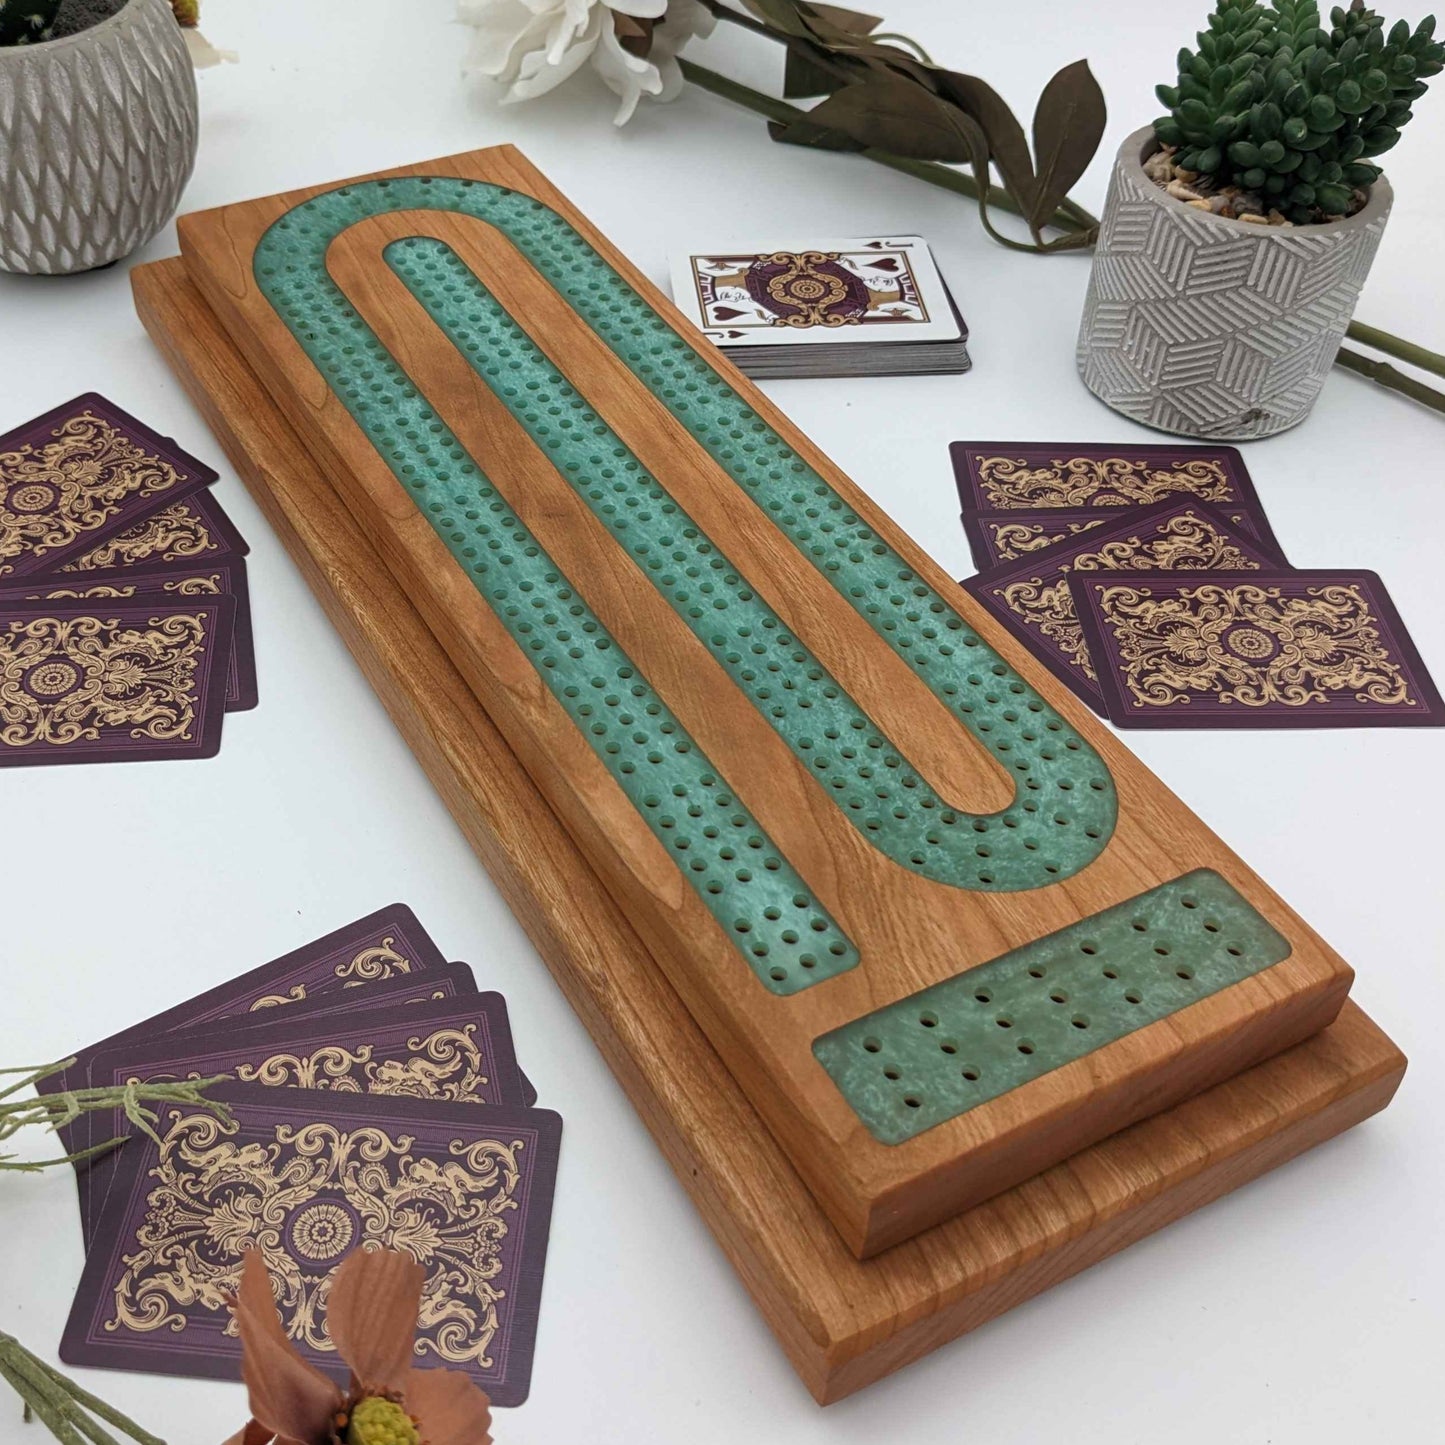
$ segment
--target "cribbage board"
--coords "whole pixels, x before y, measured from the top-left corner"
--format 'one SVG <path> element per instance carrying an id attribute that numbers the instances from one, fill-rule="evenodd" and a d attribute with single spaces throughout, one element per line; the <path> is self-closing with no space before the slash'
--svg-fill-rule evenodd
<path id="1" fill-rule="evenodd" d="M 1352 1004 L 1321 1034 L 1073 1156 L 1067 1161 L 865 1262 L 853 1257 L 624 914 L 518 760 L 334 488 L 229 340 L 177 259 L 137 268 L 132 274 L 141 315 L 584 1022 L 811 1392 L 823 1404 L 842 1398 L 1372 1114 L 1389 1102 L 1405 1066 L 1398 1049 Z"/>
<path id="2" fill-rule="evenodd" d="M 181 218 L 179 232 L 190 276 L 504 736 L 855 1253 L 864 1258 L 1030 1177 L 1084 1147 L 1317 1032 L 1337 1015 L 1351 970 L 997 627 L 973 612 L 950 580 L 720 356 L 514 152 L 504 147 Z"/>

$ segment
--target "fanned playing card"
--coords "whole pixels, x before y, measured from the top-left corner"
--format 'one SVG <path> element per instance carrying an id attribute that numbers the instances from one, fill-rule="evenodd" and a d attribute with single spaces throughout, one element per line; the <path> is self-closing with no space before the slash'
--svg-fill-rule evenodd
<path id="1" fill-rule="evenodd" d="M 1031 510 L 1010 510 L 987 512 L 964 511 L 961 518 L 975 564 L 980 572 L 986 572 L 1102 526 L 1120 517 L 1117 509 L 1093 508 L 1058 508 Z M 1216 509 L 1237 529 L 1261 541 L 1258 521 L 1251 510 L 1236 506 L 1223 506 Z M 1277 555 L 1276 560 L 1284 562 L 1283 555 Z"/>
<path id="2" fill-rule="evenodd" d="M 213 493 L 201 490 L 179 501 L 164 501 L 137 515 L 126 528 L 111 533 L 85 551 L 53 569 L 60 573 L 204 561 L 209 563 L 232 557 L 244 557 L 251 550 Z"/>
<path id="3" fill-rule="evenodd" d="M 1095 709 L 1103 712 L 1103 699 L 1079 624 L 1068 580 L 1074 573 L 1116 570 L 1213 571 L 1238 572 L 1277 568 L 1278 558 L 1231 525 L 1222 513 L 1198 501 L 1167 499 L 1157 505 L 1111 517 L 1107 523 L 963 583 L 966 590 L 1011 630 L 1049 669 Z"/>
<path id="4" fill-rule="evenodd" d="M 950 449 L 960 501 L 965 511 L 991 511 L 1144 507 L 1174 497 L 1194 498 L 1230 511 L 1241 509 L 1249 513 L 1254 524 L 1248 529 L 1279 556 L 1279 546 L 1237 448 L 1163 443 L 1155 445 L 989 442 L 954 442 Z"/>
<path id="5" fill-rule="evenodd" d="M 1310 569 L 1288 572 L 1269 569 L 1248 576 L 1210 577 L 1137 573 L 1072 578 L 1079 616 L 1111 719 L 1123 728 L 1187 728 L 1441 726 L 1445 719 L 1440 696 L 1379 577 L 1374 572 Z"/>
<path id="6" fill-rule="evenodd" d="M 89 1063 L 102 1050 L 137 1039 L 283 1006 L 295 1006 L 317 995 L 439 968 L 446 962 L 409 907 L 395 902 L 309 943 L 77 1051 L 74 1064 L 38 1084 L 40 1093 L 50 1095 L 87 1088 Z M 88 1116 L 58 1131 L 69 1153 L 90 1147 Z M 84 1199 L 84 1174 L 81 1170 L 81 1192 Z"/>
<path id="7" fill-rule="evenodd" d="M 0 438 L 0 578 L 52 570 L 91 550 L 98 541 L 133 524 L 136 518 L 209 485 L 218 474 L 177 446 L 96 393 L 82 395 Z"/>
<path id="8" fill-rule="evenodd" d="M 257 706 L 257 680 L 246 568 L 241 557 L 231 557 L 201 565 L 185 562 L 149 567 L 117 567 L 89 570 L 80 575 L 41 575 L 0 584 L 0 605 L 16 600 L 71 601 L 138 597 L 168 599 L 222 595 L 233 597 L 236 604 L 231 648 L 227 664 L 225 711 L 241 711 Z"/>
<path id="9" fill-rule="evenodd" d="M 89 1053 L 84 1071 L 84 1086 L 95 1086 L 103 1076 L 105 1057 L 152 1045 L 179 1053 L 214 1046 L 218 1029 L 227 1028 L 250 1037 L 253 1030 L 282 1032 L 297 1023 L 344 1034 L 351 1016 L 386 1011 L 389 1018 L 397 1019 L 396 1010 L 445 1001 L 449 1007 L 467 1006 L 478 991 L 469 966 L 456 961 L 417 973 L 320 992 L 279 1010 L 268 1007 L 256 1013 L 161 1034 L 141 1036 L 126 1044 Z M 78 1179 L 82 1236 L 87 1253 L 95 1240 L 113 1168 L 104 1155 L 84 1165 Z M 88 1147 L 134 1132 L 119 1116 L 92 1111 L 76 1122 L 77 1147 Z M 536 1097 L 519 1071 L 522 1104 L 534 1103 Z"/>
<path id="10" fill-rule="evenodd" d="M 210 758 L 219 750 L 236 603 L 226 596 L 58 602 L 6 601 L 0 604 L 0 767 Z"/>
<path id="11" fill-rule="evenodd" d="M 276 1284 L 285 1332 L 307 1359 L 339 1380 L 347 1373 L 326 1332 L 326 1279 L 350 1250 L 372 1244 L 410 1252 L 427 1271 L 413 1363 L 466 1371 L 499 1406 L 520 1404 L 528 1394 L 562 1122 L 552 1111 L 232 1083 L 215 1090 L 234 1112 L 230 1125 L 192 1107 L 163 1106 L 158 1123 L 160 1146 L 145 1137 L 123 1151 L 97 1245 L 88 1258 L 59 1353 L 68 1364 L 234 1379 L 240 1376 L 240 1346 L 225 1300 L 236 1286 L 244 1249 L 259 1248 Z"/>
<path id="12" fill-rule="evenodd" d="M 101 1051 L 89 1065 L 91 1088 L 212 1078 L 223 1073 L 241 1081 L 281 1086 L 524 1106 L 524 1097 L 504 998 L 495 992 L 399 1008 L 373 1006 L 339 1015 L 286 1011 L 273 1019 L 238 1026 L 234 1021 L 133 1042 Z M 108 1192 L 122 1149 L 92 1161 L 89 1182 L 92 1214 Z M 124 1136 L 128 1127 L 123 1109 L 95 1114 L 91 1137 L 101 1139 Z"/>

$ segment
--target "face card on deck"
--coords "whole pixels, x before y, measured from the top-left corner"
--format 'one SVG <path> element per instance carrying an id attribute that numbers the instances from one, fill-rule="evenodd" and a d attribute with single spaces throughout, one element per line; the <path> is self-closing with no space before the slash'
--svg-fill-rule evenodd
<path id="1" fill-rule="evenodd" d="M 1229 511 L 1241 509 L 1249 511 L 1253 525 L 1248 530 L 1282 558 L 1277 541 L 1237 448 L 1181 445 L 1102 445 L 1065 443 L 955 442 L 949 447 L 963 509 L 985 511 L 1141 507 L 1179 496 L 1195 498 Z"/>
<path id="2" fill-rule="evenodd" d="M 441 967 L 445 960 L 410 908 L 395 902 L 286 954 L 77 1051 L 75 1064 L 38 1084 L 41 1093 L 52 1094 L 87 1087 L 89 1062 L 102 1050 L 129 1041 L 277 1007 L 300 1004 L 313 997 Z M 59 1131 L 69 1153 L 89 1146 L 88 1117 Z"/>
<path id="3" fill-rule="evenodd" d="M 51 570 L 92 549 L 97 541 L 125 528 L 158 505 L 172 503 L 215 481 L 217 473 L 96 393 L 82 395 L 0 438 L 0 578 Z"/>
<path id="4" fill-rule="evenodd" d="M 257 686 L 254 644 L 245 563 L 240 557 L 234 557 L 205 564 L 183 563 L 154 567 L 121 567 L 86 571 L 82 574 L 46 575 L 0 583 L 0 605 L 14 600 L 81 601 L 142 596 L 166 599 L 227 595 L 236 602 L 231 648 L 227 664 L 225 710 L 241 712 L 257 705 Z"/>
<path id="5" fill-rule="evenodd" d="M 210 758 L 219 750 L 236 605 L 229 596 L 177 598 L 144 598 L 55 603 L 11 600 L 0 604 L 0 767 Z"/>
<path id="6" fill-rule="evenodd" d="M 427 1271 L 414 1363 L 466 1371 L 500 1406 L 521 1404 L 529 1389 L 562 1120 L 551 1111 L 234 1084 L 217 1087 L 235 1116 L 229 1125 L 191 1107 L 162 1106 L 157 1124 L 160 1146 L 145 1137 L 124 1149 L 96 1247 L 87 1262 L 60 1349 L 66 1363 L 228 1379 L 240 1378 L 240 1345 L 224 1300 L 236 1285 L 244 1249 L 260 1248 L 278 1289 L 284 1329 L 309 1361 L 339 1380 L 347 1374 L 325 1331 L 326 1279 L 349 1251 L 364 1244 L 406 1249 Z"/>
<path id="7" fill-rule="evenodd" d="M 959 340 L 965 333 L 927 244 L 919 236 L 807 242 L 794 245 L 742 245 L 712 252 L 677 255 L 673 261 L 673 296 L 679 307 L 713 340 L 726 347 L 784 346 L 896 340 L 916 342 Z"/>
<path id="8" fill-rule="evenodd" d="M 980 512 L 965 511 L 960 516 L 975 564 L 981 573 L 1012 562 L 1106 524 L 1120 515 L 1117 510 L 1104 508 L 1067 509 L 1069 508 Z M 1236 506 L 1223 506 L 1215 509 L 1242 532 L 1261 541 L 1266 550 L 1271 550 L 1259 535 L 1257 520 L 1249 509 Z M 1279 554 L 1275 559 L 1283 564 L 1285 558 Z"/>
<path id="9" fill-rule="evenodd" d="M 964 587 L 1090 706 L 1102 712 L 1103 700 L 1080 628 L 1068 580 L 1076 571 L 1126 570 L 1202 570 L 1236 572 L 1276 568 L 1277 561 L 1260 543 L 1232 527 L 1222 513 L 1198 501 L 1166 500 L 1158 505 L 1117 515 L 1105 524 L 963 583 Z"/>
<path id="10" fill-rule="evenodd" d="M 194 563 L 244 557 L 251 550 L 212 492 L 200 490 L 179 501 L 163 501 L 136 515 L 130 524 L 53 569 L 59 574 L 126 567 Z"/>
<path id="11" fill-rule="evenodd" d="M 1307 569 L 1288 572 L 1269 570 L 1244 576 L 1212 577 L 1134 573 L 1073 578 L 1079 615 L 1111 719 L 1123 728 L 1188 728 L 1441 726 L 1445 719 L 1440 696 L 1379 577 L 1374 572 Z"/>

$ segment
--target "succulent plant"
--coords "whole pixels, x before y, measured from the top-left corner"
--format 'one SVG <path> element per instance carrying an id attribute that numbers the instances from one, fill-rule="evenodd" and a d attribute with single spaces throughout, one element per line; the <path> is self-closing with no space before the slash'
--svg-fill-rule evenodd
<path id="1" fill-rule="evenodd" d="M 1247 0 L 1219 0 L 1195 51 L 1179 51 L 1177 85 L 1159 87 L 1156 94 L 1170 112 L 1154 124 L 1160 142 L 1177 148 L 1176 165 L 1210 178 L 1217 186 L 1236 185 L 1255 193 L 1298 225 L 1349 212 L 1356 204 L 1355 192 L 1371 185 L 1381 174 L 1373 160 L 1395 144 L 1428 80 L 1445 68 L 1445 45 L 1433 40 L 1434 16 L 1426 18 L 1412 31 L 1403 19 L 1386 32 L 1381 18 L 1360 1 L 1331 11 L 1329 29 L 1323 29 L 1315 0 L 1277 0 L 1269 7 Z"/>
<path id="2" fill-rule="evenodd" d="M 41 42 L 50 39 L 54 23 L 62 0 L 0 0 L 0 46 L 10 46 Z"/>

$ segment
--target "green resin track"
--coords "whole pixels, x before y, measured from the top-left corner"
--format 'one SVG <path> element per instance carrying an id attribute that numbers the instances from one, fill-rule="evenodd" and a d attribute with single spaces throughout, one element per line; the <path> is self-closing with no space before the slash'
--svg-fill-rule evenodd
<path id="1" fill-rule="evenodd" d="M 875 1139 L 895 1145 L 1267 968 L 1289 956 L 1291 946 L 1232 886 L 1211 870 L 1198 870 L 848 1024 L 816 1040 L 813 1052 Z"/>
<path id="2" fill-rule="evenodd" d="M 787 994 L 857 965 L 857 951 L 682 726 L 331 279 L 324 264 L 328 244 L 346 228 L 372 216 L 417 208 L 472 216 L 500 230 L 953 715 L 1014 779 L 1015 800 L 991 816 L 966 813 L 935 794 L 896 747 L 526 335 L 446 243 L 420 237 L 389 245 L 385 259 L 455 345 L 861 834 L 899 866 L 939 883 L 979 892 L 1041 888 L 1079 872 L 1102 852 L 1115 826 L 1117 800 L 1105 763 L 656 312 L 566 220 L 528 196 L 487 183 L 437 177 L 380 180 L 343 187 L 303 203 L 271 226 L 256 250 L 255 274 L 264 294 L 519 645 L 764 984 Z"/>

